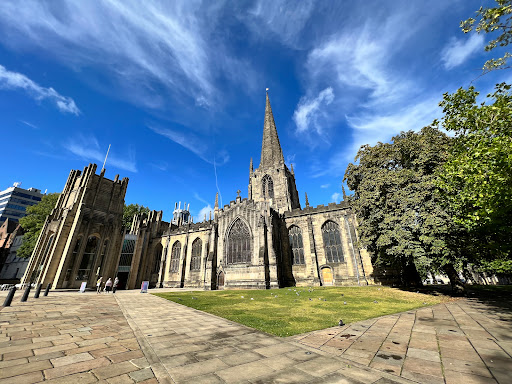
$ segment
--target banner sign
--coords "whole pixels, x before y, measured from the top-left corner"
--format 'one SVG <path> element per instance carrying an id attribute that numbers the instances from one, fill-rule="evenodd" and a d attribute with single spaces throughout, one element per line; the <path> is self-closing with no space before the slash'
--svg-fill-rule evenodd
<path id="1" fill-rule="evenodd" d="M 141 293 L 147 293 L 149 284 L 149 281 L 143 281 L 141 287 Z"/>
<path id="2" fill-rule="evenodd" d="M 85 292 L 87 282 L 83 282 L 81 283 L 80 292 L 83 293 Z"/>

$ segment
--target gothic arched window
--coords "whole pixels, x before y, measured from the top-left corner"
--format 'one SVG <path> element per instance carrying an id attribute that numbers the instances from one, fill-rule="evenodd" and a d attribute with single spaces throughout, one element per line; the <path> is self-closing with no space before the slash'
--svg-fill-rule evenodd
<path id="1" fill-rule="evenodd" d="M 272 178 L 268 175 L 265 175 L 262 179 L 262 192 L 263 198 L 273 198 L 274 196 L 273 182 Z"/>
<path id="2" fill-rule="evenodd" d="M 177 240 L 173 245 L 172 247 L 170 265 L 170 271 L 173 272 L 178 272 L 179 268 L 180 255 L 181 251 L 181 243 Z"/>
<path id="3" fill-rule="evenodd" d="M 226 264 L 249 263 L 251 260 L 251 238 L 249 229 L 245 223 L 244 224 L 240 218 L 237 218 L 230 228 L 227 240 Z"/>
<path id="4" fill-rule="evenodd" d="M 344 262 L 344 258 L 342 249 L 341 238 L 338 224 L 332 221 L 327 221 L 322 227 L 322 231 L 324 246 L 326 257 L 327 262 L 332 263 Z"/>
<path id="5" fill-rule="evenodd" d="M 295 225 L 290 228 L 289 233 L 289 238 L 291 249 L 292 247 L 293 259 L 292 257 L 293 264 L 305 264 L 304 252 L 304 248 L 302 238 L 301 229 Z"/>
<path id="6" fill-rule="evenodd" d="M 190 269 L 193 270 L 200 270 L 201 264 L 202 242 L 200 238 L 197 238 L 193 241 L 192 246 L 192 251 L 191 264 Z"/>

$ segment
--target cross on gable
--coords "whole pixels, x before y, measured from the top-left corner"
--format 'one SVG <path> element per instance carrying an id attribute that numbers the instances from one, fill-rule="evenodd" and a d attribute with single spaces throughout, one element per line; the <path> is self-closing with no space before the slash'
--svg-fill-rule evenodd
<path id="1" fill-rule="evenodd" d="M 241 197 L 240 196 L 241 191 L 239 189 L 235 192 L 237 193 L 237 197 Z"/>

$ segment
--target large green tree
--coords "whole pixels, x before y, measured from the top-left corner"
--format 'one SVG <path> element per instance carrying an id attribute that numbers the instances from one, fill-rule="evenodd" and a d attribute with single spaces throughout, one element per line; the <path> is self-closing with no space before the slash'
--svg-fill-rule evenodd
<path id="1" fill-rule="evenodd" d="M 132 224 L 133 219 L 136 214 L 145 213 L 149 213 L 150 209 L 141 205 L 137 204 L 132 204 L 128 205 L 125 205 L 123 211 L 123 225 L 126 229 L 130 229 Z"/>
<path id="2" fill-rule="evenodd" d="M 452 139 L 434 127 L 425 127 L 419 132 L 403 132 L 392 138 L 391 143 L 379 143 L 375 146 L 363 145 L 356 155 L 357 164 L 349 164 L 344 179 L 349 187 L 354 193 L 351 199 L 351 204 L 359 220 L 359 232 L 361 244 L 373 254 L 373 261 L 376 266 L 391 266 L 399 271 L 404 285 L 421 284 L 420 275 L 424 275 L 426 271 L 443 270 L 449 275 L 453 288 L 462 289 L 461 284 L 453 264 L 456 259 L 456 252 L 450 245 L 449 236 L 456 232 L 450 213 L 444 207 L 437 192 L 436 173 L 448 157 Z"/>
<path id="3" fill-rule="evenodd" d="M 467 241 L 461 243 L 472 263 L 485 264 L 494 260 L 492 265 L 503 272 L 509 267 L 512 250 L 512 96 L 509 85 L 498 84 L 494 93 L 487 95 L 487 99 L 481 103 L 477 102 L 478 93 L 473 86 L 466 90 L 461 88 L 452 94 L 445 94 L 443 100 L 440 104 L 443 108 L 444 116 L 441 120 L 434 123 L 455 134 L 449 157 L 439 173 L 439 185 L 448 208 L 452 212 L 455 223 L 460 225 L 467 233 Z M 497 260 L 501 260 L 505 263 L 498 268 Z"/>
<path id="4" fill-rule="evenodd" d="M 512 0 L 496 0 L 496 7 L 480 7 L 476 14 L 476 19 L 472 18 L 462 21 L 460 25 L 464 33 L 468 33 L 474 30 L 478 33 L 492 33 L 495 38 L 491 39 L 485 47 L 485 51 L 491 51 L 499 46 L 504 47 L 512 42 Z M 511 52 L 505 52 L 501 58 L 488 60 L 484 65 L 483 69 L 485 73 L 492 70 L 509 68 L 508 59 L 512 57 Z"/>
<path id="5" fill-rule="evenodd" d="M 55 207 L 60 194 L 58 193 L 52 193 L 43 196 L 41 201 L 37 204 L 26 208 L 27 215 L 19 220 L 20 224 L 24 230 L 23 242 L 17 252 L 18 257 L 26 258 L 30 257 L 36 244 L 38 237 L 47 217 Z"/>

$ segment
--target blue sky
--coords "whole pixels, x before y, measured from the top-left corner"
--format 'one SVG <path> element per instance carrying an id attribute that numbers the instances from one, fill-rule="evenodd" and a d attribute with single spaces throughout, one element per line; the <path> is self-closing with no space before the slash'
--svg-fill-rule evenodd
<path id="1" fill-rule="evenodd" d="M 188 202 L 197 222 L 213 203 L 218 189 L 224 205 L 235 199 L 238 188 L 246 198 L 250 157 L 259 165 L 265 101 L 267 86 L 286 162 L 293 164 L 302 205 L 307 191 L 311 206 L 341 200 L 341 184 L 345 170 L 361 145 L 387 141 L 402 130 L 418 130 L 442 114 L 438 105 L 443 93 L 473 84 L 485 94 L 498 82 L 512 80 L 511 74 L 501 70 L 479 78 L 483 62 L 501 52 L 484 53 L 486 36 L 461 33 L 458 22 L 471 16 L 481 6 L 493 2 L 464 0 L 446 1 L 203 1 L 5 1 L 0 2 L 0 122 L 4 163 L 0 175 L 0 190 L 18 182 L 50 192 L 62 191 L 70 169 L 81 169 L 91 161 L 101 166 L 108 147 L 112 144 L 106 167 L 109 179 L 117 174 L 130 179 L 125 201 L 164 211 L 164 219 L 169 220 L 175 201 Z"/>

